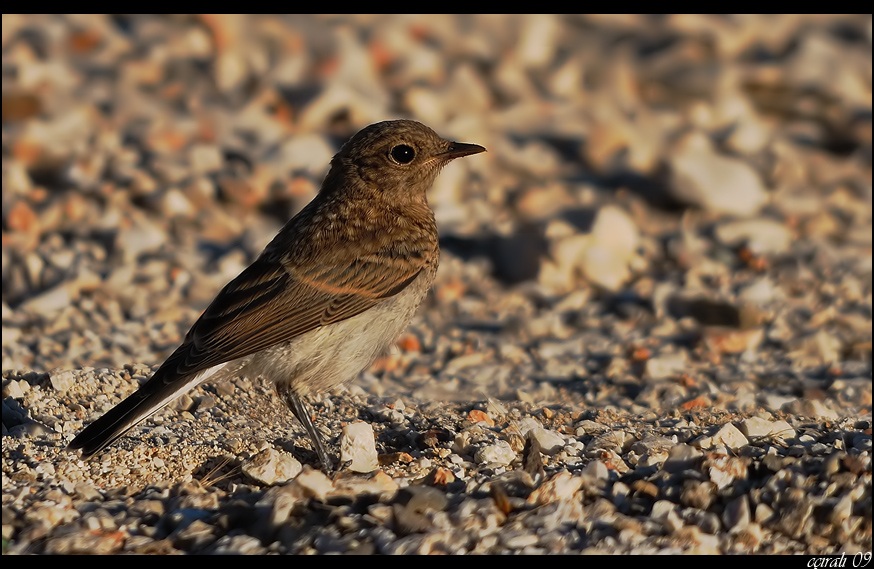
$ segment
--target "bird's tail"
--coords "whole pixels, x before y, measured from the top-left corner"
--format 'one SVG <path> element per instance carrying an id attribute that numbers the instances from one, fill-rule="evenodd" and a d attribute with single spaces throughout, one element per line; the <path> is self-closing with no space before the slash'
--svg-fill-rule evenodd
<path id="1" fill-rule="evenodd" d="M 205 378 L 203 373 L 192 374 L 186 377 L 176 378 L 171 381 L 166 381 L 160 369 L 152 377 L 135 392 L 84 429 L 68 445 L 67 449 L 82 449 L 82 457 L 86 458 L 100 451 L 112 443 L 141 421 L 158 411 L 174 399 L 193 388 Z"/>

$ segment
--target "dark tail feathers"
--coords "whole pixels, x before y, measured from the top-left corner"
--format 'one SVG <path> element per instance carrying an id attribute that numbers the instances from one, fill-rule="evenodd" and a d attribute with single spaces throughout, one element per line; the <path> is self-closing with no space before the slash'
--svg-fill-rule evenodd
<path id="1" fill-rule="evenodd" d="M 82 457 L 86 458 L 100 451 L 115 441 L 138 423 L 163 407 L 161 401 L 169 402 L 168 396 L 169 392 L 177 390 L 179 385 L 165 383 L 158 378 L 157 372 L 149 381 L 124 400 L 88 426 L 73 439 L 68 445 L 67 449 L 82 449 Z"/>

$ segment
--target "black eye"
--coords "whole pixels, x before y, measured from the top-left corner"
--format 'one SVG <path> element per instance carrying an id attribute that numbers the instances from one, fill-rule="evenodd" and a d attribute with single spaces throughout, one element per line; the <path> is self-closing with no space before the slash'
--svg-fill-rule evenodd
<path id="1" fill-rule="evenodd" d="M 412 147 L 402 144 L 392 148 L 390 154 L 393 160 L 400 164 L 408 164 L 415 158 L 415 151 Z"/>

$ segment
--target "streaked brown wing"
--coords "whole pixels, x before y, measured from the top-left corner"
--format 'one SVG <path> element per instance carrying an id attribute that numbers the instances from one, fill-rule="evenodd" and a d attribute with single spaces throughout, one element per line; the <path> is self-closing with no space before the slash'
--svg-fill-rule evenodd
<path id="1" fill-rule="evenodd" d="M 384 259 L 377 265 L 378 256 L 354 258 L 347 263 L 313 267 L 309 270 L 286 266 L 277 261 L 262 257 L 253 263 L 223 289 L 188 332 L 184 342 L 162 365 L 161 369 L 167 372 L 165 381 L 169 383 L 178 377 L 200 371 L 251 354 L 319 327 L 355 316 L 382 300 L 399 292 L 413 281 L 423 268 L 404 262 L 391 263 L 392 267 L 387 272 Z"/>

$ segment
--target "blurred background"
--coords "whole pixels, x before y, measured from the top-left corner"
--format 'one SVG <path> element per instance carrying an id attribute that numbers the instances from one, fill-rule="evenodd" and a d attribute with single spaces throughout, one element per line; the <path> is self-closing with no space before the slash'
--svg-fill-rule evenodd
<path id="1" fill-rule="evenodd" d="M 650 378 L 682 375 L 692 360 L 708 366 L 727 359 L 760 364 L 759 378 L 805 374 L 807 394 L 830 387 L 837 378 L 861 378 L 869 385 L 843 384 L 842 396 L 870 411 L 871 339 L 872 15 L 195 15 L 181 16 L 66 15 L 2 16 L 2 360 L 3 371 L 161 363 L 217 291 L 249 263 L 287 220 L 315 195 L 332 156 L 349 136 L 371 122 L 403 117 L 422 121 L 447 138 L 484 145 L 489 153 L 446 167 L 430 195 L 441 233 L 443 260 L 434 292 L 400 350 L 440 352 L 439 335 L 453 339 L 439 369 L 452 376 L 482 362 L 477 354 L 489 353 L 506 361 L 535 361 L 545 377 L 578 377 L 597 371 L 612 377 L 638 367 Z"/>

